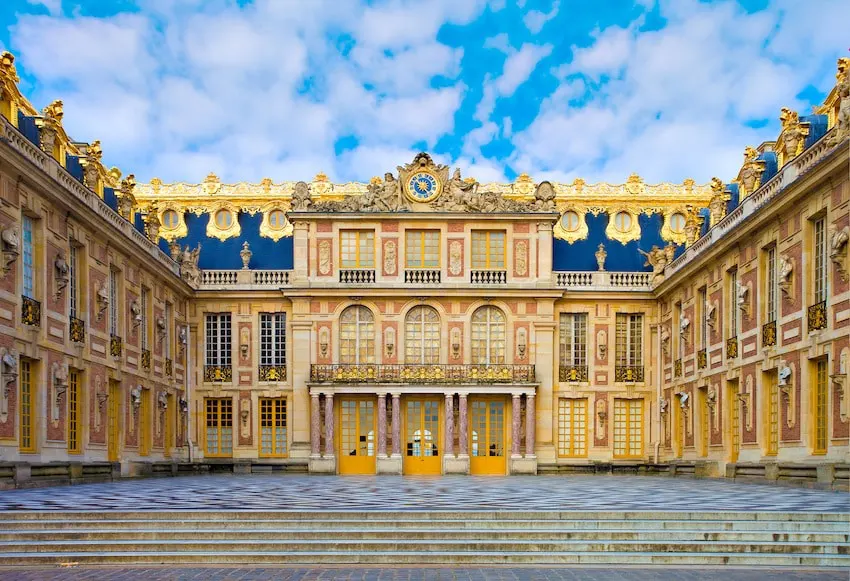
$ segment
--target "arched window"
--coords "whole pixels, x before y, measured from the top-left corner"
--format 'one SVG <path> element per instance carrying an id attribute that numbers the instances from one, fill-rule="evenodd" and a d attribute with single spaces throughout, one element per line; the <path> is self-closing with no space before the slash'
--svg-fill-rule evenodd
<path id="1" fill-rule="evenodd" d="M 441 336 L 439 315 L 434 308 L 427 306 L 416 306 L 408 312 L 405 323 L 405 363 L 410 364 L 438 364 L 440 356 L 440 346 Z"/>
<path id="2" fill-rule="evenodd" d="M 363 306 L 350 306 L 343 311 L 340 317 L 340 357 L 339 362 L 345 364 L 360 364 L 375 363 L 374 317 L 371 311 Z"/>
<path id="3" fill-rule="evenodd" d="M 504 313 L 498 308 L 491 306 L 479 307 L 473 314 L 471 332 L 472 364 L 496 364 L 505 363 L 506 345 L 506 323 Z"/>

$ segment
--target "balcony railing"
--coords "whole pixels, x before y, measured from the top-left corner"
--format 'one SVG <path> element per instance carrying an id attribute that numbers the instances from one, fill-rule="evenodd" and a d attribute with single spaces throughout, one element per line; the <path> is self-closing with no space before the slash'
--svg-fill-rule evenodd
<path id="1" fill-rule="evenodd" d="M 405 284 L 439 284 L 441 281 L 441 273 L 439 269 L 406 269 L 404 275 Z"/>
<path id="2" fill-rule="evenodd" d="M 559 367 L 559 381 L 564 382 L 584 382 L 588 381 L 588 369 L 587 365 L 572 365 L 564 363 L 561 363 Z"/>
<path id="3" fill-rule="evenodd" d="M 705 348 L 697 352 L 697 369 L 703 369 L 707 367 L 707 352 Z"/>
<path id="4" fill-rule="evenodd" d="M 615 382 L 622 382 L 631 383 L 644 381 L 644 366 L 616 365 L 615 368 Z"/>
<path id="5" fill-rule="evenodd" d="M 682 361 L 681 359 L 677 359 L 674 363 L 674 377 L 681 377 L 682 375 Z"/>
<path id="6" fill-rule="evenodd" d="M 111 356 L 116 357 L 121 357 L 123 350 L 123 341 L 121 337 L 116 335 L 110 335 L 110 352 Z"/>
<path id="7" fill-rule="evenodd" d="M 574 271 L 555 271 L 553 275 L 555 284 L 559 287 L 580 290 L 634 290 L 647 291 L 651 290 L 653 273 L 649 272 L 596 272 Z"/>
<path id="8" fill-rule="evenodd" d="M 232 382 L 232 366 L 214 366 L 204 365 L 204 382 Z"/>
<path id="9" fill-rule="evenodd" d="M 370 284 L 375 283 L 376 278 L 375 269 L 339 269 L 339 282 L 347 284 Z"/>
<path id="10" fill-rule="evenodd" d="M 807 317 L 808 323 L 808 332 L 827 328 L 827 316 L 826 301 L 822 301 L 808 307 Z"/>
<path id="11" fill-rule="evenodd" d="M 732 359 L 738 357 L 738 340 L 736 336 L 735 337 L 731 337 L 726 340 L 726 355 L 727 359 Z"/>
<path id="12" fill-rule="evenodd" d="M 86 335 L 85 321 L 72 316 L 69 319 L 69 336 L 71 341 L 75 343 L 84 343 Z"/>
<path id="13" fill-rule="evenodd" d="M 173 363 L 172 359 L 168 358 L 165 361 L 165 375 L 169 377 L 173 376 Z"/>
<path id="14" fill-rule="evenodd" d="M 259 270 L 211 269 L 201 271 L 200 290 L 215 290 L 219 289 L 234 290 L 242 290 L 258 288 L 278 288 L 290 285 L 292 270 Z"/>
<path id="15" fill-rule="evenodd" d="M 40 326 L 41 314 L 41 302 L 26 296 L 22 296 L 21 311 L 22 319 L 22 323 L 26 325 L 36 326 Z"/>
<path id="16" fill-rule="evenodd" d="M 317 383 L 375 383 L 456 384 L 533 383 L 535 379 L 535 365 L 490 364 L 486 365 L 460 364 L 456 365 L 426 364 L 405 364 L 389 365 L 367 364 L 329 364 L 329 365 L 311 365 L 311 381 Z"/>
<path id="17" fill-rule="evenodd" d="M 259 381 L 272 382 L 286 381 L 286 365 L 259 365 Z"/>
<path id="18" fill-rule="evenodd" d="M 505 284 L 507 281 L 507 272 L 504 270 L 470 270 L 470 280 L 471 284 L 480 284 L 484 285 L 499 284 Z"/>
<path id="19" fill-rule="evenodd" d="M 762 347 L 766 347 L 775 346 L 777 342 L 777 330 L 776 321 L 772 321 L 763 325 L 762 332 Z"/>
<path id="20" fill-rule="evenodd" d="M 141 352 L 141 365 L 142 369 L 149 370 L 151 366 L 151 352 L 147 349 L 143 349 Z"/>

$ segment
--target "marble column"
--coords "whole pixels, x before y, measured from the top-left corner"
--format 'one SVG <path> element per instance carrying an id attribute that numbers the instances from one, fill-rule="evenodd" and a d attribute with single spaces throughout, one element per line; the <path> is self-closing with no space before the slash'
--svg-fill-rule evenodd
<path id="1" fill-rule="evenodd" d="M 325 457 L 332 458 L 334 455 L 334 427 L 335 423 L 334 418 L 333 393 L 325 393 L 325 432 L 326 436 L 325 449 Z"/>
<path id="2" fill-rule="evenodd" d="M 453 401 L 454 395 L 451 393 L 446 393 L 445 396 L 445 429 L 444 427 L 445 439 L 444 454 L 450 457 L 454 457 L 454 414 Z"/>
<path id="3" fill-rule="evenodd" d="M 526 444 L 525 453 L 526 457 L 533 457 L 535 454 L 535 421 L 536 417 L 535 408 L 535 393 L 526 394 Z"/>
<path id="4" fill-rule="evenodd" d="M 458 432 L 459 446 L 459 457 L 468 457 L 469 453 L 468 446 L 468 428 L 467 424 L 468 420 L 467 407 L 467 394 L 461 393 L 459 396 Z"/>
<path id="5" fill-rule="evenodd" d="M 401 423 L 400 393 L 392 393 L 392 456 L 397 457 L 401 457 L 401 435 L 400 431 Z"/>
<path id="6" fill-rule="evenodd" d="M 512 396 L 512 446 L 511 453 L 512 457 L 521 457 L 520 449 L 521 437 L 521 394 L 515 393 Z"/>
<path id="7" fill-rule="evenodd" d="M 377 454 L 379 458 L 384 458 L 386 455 L 386 429 L 387 425 L 386 402 L 386 393 L 378 393 L 378 422 L 377 437 L 378 441 L 377 446 Z"/>
<path id="8" fill-rule="evenodd" d="M 310 428 L 311 450 L 311 456 L 316 457 L 320 457 L 321 452 L 320 447 L 320 432 L 321 428 L 320 407 L 319 393 L 311 393 L 311 423 Z"/>

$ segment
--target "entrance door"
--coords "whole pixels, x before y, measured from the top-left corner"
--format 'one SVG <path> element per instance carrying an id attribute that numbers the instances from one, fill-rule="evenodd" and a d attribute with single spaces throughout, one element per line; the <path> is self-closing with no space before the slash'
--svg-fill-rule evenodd
<path id="1" fill-rule="evenodd" d="M 472 474 L 506 474 L 505 430 L 506 403 L 504 399 L 472 399 L 470 407 L 470 470 Z M 517 433 L 514 437 L 520 437 Z"/>
<path id="2" fill-rule="evenodd" d="M 403 460 L 403 472 L 410 474 L 441 474 L 441 466 L 440 403 L 439 399 L 422 399 L 405 400 L 405 446 Z"/>
<path id="3" fill-rule="evenodd" d="M 738 385 L 737 381 L 731 381 L 727 383 L 727 395 L 726 399 L 727 403 L 729 422 L 729 463 L 737 463 L 740 446 L 740 410 L 741 404 L 738 398 Z"/>
<path id="4" fill-rule="evenodd" d="M 351 398 L 339 400 L 339 474 L 376 474 L 376 448 L 375 401 L 370 399 L 360 399 Z"/>
<path id="5" fill-rule="evenodd" d="M 118 382 L 110 380 L 109 387 L 107 405 L 107 418 L 108 460 L 111 462 L 117 462 L 119 458 L 120 444 L 120 422 L 122 405 L 121 398 L 121 388 Z"/>

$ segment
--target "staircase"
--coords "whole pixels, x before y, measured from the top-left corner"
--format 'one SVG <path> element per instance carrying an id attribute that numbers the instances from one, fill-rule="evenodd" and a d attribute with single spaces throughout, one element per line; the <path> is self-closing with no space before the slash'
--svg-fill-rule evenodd
<path id="1" fill-rule="evenodd" d="M 210 564 L 529 565 L 606 564 L 804 567 L 850 567 L 850 515 L 844 513 L 708 512 L 407 511 L 261 511 L 86 512 L 0 511 L 0 566 L 158 564 Z"/>

